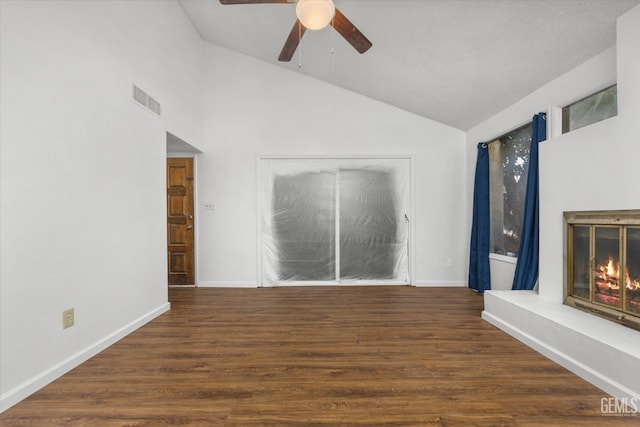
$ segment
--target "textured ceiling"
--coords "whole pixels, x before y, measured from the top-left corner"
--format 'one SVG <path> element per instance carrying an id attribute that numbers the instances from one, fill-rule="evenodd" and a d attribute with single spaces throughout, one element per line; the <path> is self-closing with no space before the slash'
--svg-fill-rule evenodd
<path id="1" fill-rule="evenodd" d="M 334 0 L 336 5 L 374 44 L 363 56 L 359 54 L 330 27 L 317 31 L 307 31 L 291 63 L 279 63 L 277 57 L 295 20 L 295 4 L 220 5 L 218 0 L 178 0 L 203 39 L 248 55 L 319 79 L 465 131 L 495 114 L 546 83 L 614 44 L 616 18 L 637 4 L 640 0 Z"/>

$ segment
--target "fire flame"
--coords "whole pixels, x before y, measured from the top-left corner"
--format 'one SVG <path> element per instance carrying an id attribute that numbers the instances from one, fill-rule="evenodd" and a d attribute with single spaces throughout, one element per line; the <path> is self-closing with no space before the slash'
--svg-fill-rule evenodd
<path id="1" fill-rule="evenodd" d="M 619 263 L 614 261 L 613 257 L 609 256 L 607 263 L 597 267 L 595 271 L 596 281 L 610 289 L 619 289 L 620 268 Z M 640 279 L 631 279 L 628 268 L 625 268 L 624 282 L 627 289 L 635 291 L 636 290 L 640 290 Z"/>
<path id="2" fill-rule="evenodd" d="M 610 256 L 606 267 L 606 274 L 611 277 L 615 276 L 617 278 L 619 275 L 619 268 L 614 268 L 612 256 L 611 258 Z"/>
<path id="3" fill-rule="evenodd" d="M 632 280 L 630 277 L 628 269 L 625 269 L 625 280 L 626 288 L 632 290 L 639 290 L 640 292 L 640 279 L 636 279 Z"/>

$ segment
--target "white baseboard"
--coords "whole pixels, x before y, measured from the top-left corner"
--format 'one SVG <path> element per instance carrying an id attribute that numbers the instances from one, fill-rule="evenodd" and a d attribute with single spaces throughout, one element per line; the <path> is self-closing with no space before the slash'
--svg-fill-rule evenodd
<path id="1" fill-rule="evenodd" d="M 463 281 L 445 281 L 423 280 L 417 280 L 412 282 L 412 285 L 418 287 L 467 287 L 467 283 Z"/>
<path id="2" fill-rule="evenodd" d="M 239 288 L 256 288 L 261 287 L 255 282 L 223 281 L 200 281 L 197 285 L 198 287 Z M 419 287 L 467 287 L 467 283 L 463 281 L 415 281 L 407 285 Z M 342 284 L 336 282 L 320 282 L 316 283 L 304 283 L 304 285 L 314 285 L 318 286 L 322 285 L 329 286 L 338 286 Z M 371 285 L 377 282 L 373 282 L 369 283 L 363 283 L 347 284 L 350 285 Z M 294 284 L 280 284 L 280 286 L 303 285 L 300 283 L 296 283 Z M 396 285 L 406 285 L 403 283 L 397 283 Z M 345 283 L 344 286 L 348 286 Z"/>
<path id="3" fill-rule="evenodd" d="M 170 303 L 167 302 L 112 333 L 94 344 L 62 361 L 41 373 L 28 380 L 8 391 L 0 395 L 0 413 L 5 411 L 45 386 L 102 351 L 134 331 L 170 309 Z"/>
<path id="4" fill-rule="evenodd" d="M 482 318 L 493 325 L 540 353 L 550 359 L 614 397 L 639 400 L 640 396 L 636 392 L 569 356 L 558 349 L 553 347 L 509 323 L 503 319 L 495 316 L 483 310 Z"/>
<path id="5" fill-rule="evenodd" d="M 225 282 L 217 281 L 200 281 L 197 283 L 197 287 L 226 288 L 259 288 L 258 284 L 255 282 L 224 281 Z"/>

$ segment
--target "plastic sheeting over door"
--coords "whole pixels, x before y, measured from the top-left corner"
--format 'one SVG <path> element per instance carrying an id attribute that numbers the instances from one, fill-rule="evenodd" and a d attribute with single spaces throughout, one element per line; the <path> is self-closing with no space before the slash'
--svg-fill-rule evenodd
<path id="1" fill-rule="evenodd" d="M 409 284 L 408 246 L 409 226 L 408 218 L 410 202 L 409 196 L 410 158 L 396 159 L 261 159 L 261 180 L 262 284 L 270 286 L 282 284 L 343 283 Z"/>

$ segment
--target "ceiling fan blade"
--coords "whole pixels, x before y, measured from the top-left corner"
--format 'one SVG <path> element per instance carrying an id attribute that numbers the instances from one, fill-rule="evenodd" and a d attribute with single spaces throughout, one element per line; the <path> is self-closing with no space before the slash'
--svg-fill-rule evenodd
<path id="1" fill-rule="evenodd" d="M 348 42 L 361 54 L 367 51 L 372 45 L 372 44 L 355 26 L 349 19 L 336 8 L 335 11 L 335 15 L 331 23 L 335 30 L 344 37 L 347 42 Z"/>
<path id="2" fill-rule="evenodd" d="M 297 18 L 296 21 L 284 45 L 278 58 L 278 61 L 287 62 L 291 60 L 306 30 L 306 29 Z"/>
<path id="3" fill-rule="evenodd" d="M 285 4 L 292 3 L 292 1 L 288 0 L 219 0 L 221 4 L 225 5 L 244 4 L 277 4 L 281 3 Z"/>

